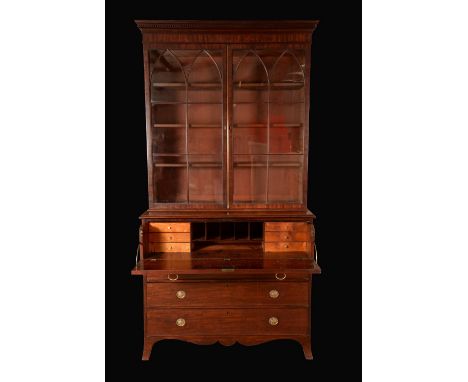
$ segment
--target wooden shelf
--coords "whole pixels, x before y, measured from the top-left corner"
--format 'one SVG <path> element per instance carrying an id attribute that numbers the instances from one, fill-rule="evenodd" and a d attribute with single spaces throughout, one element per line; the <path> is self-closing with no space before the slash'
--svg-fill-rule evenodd
<path id="1" fill-rule="evenodd" d="M 239 89 L 252 90 L 266 90 L 271 89 L 275 90 L 282 89 L 300 89 L 304 87 L 304 82 L 275 82 L 269 84 L 265 82 L 244 82 L 240 81 L 234 83 L 235 88 L 239 90 Z"/>
<path id="2" fill-rule="evenodd" d="M 151 101 L 151 104 L 154 105 L 192 105 L 190 104 L 199 105 L 220 105 L 223 103 L 221 102 L 187 102 L 169 101 Z"/>
<path id="3" fill-rule="evenodd" d="M 275 167 L 302 167 L 302 162 L 297 161 L 293 162 L 285 162 L 269 161 L 267 165 L 267 162 L 263 163 L 255 162 L 257 163 L 249 162 L 235 162 L 233 163 L 234 167 L 242 168 L 243 167 L 268 167 L 266 166 Z M 272 154 L 275 155 L 277 154 Z"/>
<path id="4" fill-rule="evenodd" d="M 303 104 L 306 102 L 304 101 L 293 101 L 289 102 L 271 101 L 241 101 L 239 102 L 234 102 L 233 105 L 247 105 L 252 104 L 250 105 L 267 104 L 287 105 L 301 104 Z"/>
<path id="5" fill-rule="evenodd" d="M 158 88 L 166 88 L 185 89 L 186 87 L 190 90 L 221 90 L 222 87 L 221 83 L 210 83 L 206 82 L 200 83 L 190 83 L 166 82 L 168 83 L 162 82 L 154 82 L 151 86 Z"/>
<path id="6" fill-rule="evenodd" d="M 234 124 L 233 127 L 236 128 L 265 128 L 269 125 L 265 124 L 257 124 L 254 123 L 250 124 Z M 270 124 L 270 127 L 274 128 L 285 127 L 301 127 L 304 125 L 301 123 L 274 123 Z"/>
<path id="7" fill-rule="evenodd" d="M 223 125 L 219 124 L 189 124 L 187 125 L 191 128 L 217 128 L 221 129 Z M 158 128 L 185 128 L 187 124 L 153 124 L 153 127 Z"/>
<path id="8" fill-rule="evenodd" d="M 188 167 L 193 168 L 222 168 L 222 163 L 220 162 L 188 162 Z M 173 168 L 182 167 L 187 167 L 187 166 L 187 162 L 184 163 L 154 163 L 155 168 L 156 167 L 175 167 Z M 200 154 L 192 154 L 195 155 L 202 155 Z"/>

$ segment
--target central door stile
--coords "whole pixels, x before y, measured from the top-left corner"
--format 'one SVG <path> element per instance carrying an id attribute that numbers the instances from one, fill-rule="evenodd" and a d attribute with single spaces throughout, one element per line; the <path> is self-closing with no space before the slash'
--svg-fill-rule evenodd
<path id="1" fill-rule="evenodd" d="M 225 63 L 224 67 L 225 71 L 225 96 L 224 100 L 225 114 L 225 122 L 224 126 L 225 138 L 225 171 L 226 177 L 225 175 L 226 184 L 225 182 L 226 204 L 227 209 L 231 209 L 232 199 L 232 171 L 233 171 L 231 155 L 232 145 L 231 123 L 232 113 L 232 103 L 231 99 L 232 89 L 232 82 L 231 78 L 232 74 L 232 50 L 230 45 L 226 44 L 225 47 Z"/>

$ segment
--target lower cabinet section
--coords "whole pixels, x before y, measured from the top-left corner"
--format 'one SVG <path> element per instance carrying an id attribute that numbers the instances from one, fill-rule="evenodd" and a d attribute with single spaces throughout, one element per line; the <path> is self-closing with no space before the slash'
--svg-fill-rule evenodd
<path id="1" fill-rule="evenodd" d="M 191 309 L 147 309 L 147 316 L 146 327 L 148 336 L 175 335 L 273 335 L 306 335 L 308 327 L 308 309 L 304 308 L 270 309 L 205 309 L 193 308 Z"/>

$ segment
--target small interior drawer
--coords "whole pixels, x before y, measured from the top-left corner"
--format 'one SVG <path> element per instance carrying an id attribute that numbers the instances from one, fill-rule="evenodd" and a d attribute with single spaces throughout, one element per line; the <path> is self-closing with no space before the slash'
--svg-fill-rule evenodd
<path id="1" fill-rule="evenodd" d="M 181 243 L 186 242 L 190 242 L 190 233 L 170 232 L 172 233 L 150 233 L 148 239 L 148 241 L 153 243 L 160 242 L 177 242 Z"/>
<path id="2" fill-rule="evenodd" d="M 310 224 L 302 222 L 266 222 L 265 225 L 265 231 L 298 231 L 302 232 L 309 231 L 310 229 Z"/>
<path id="3" fill-rule="evenodd" d="M 308 242 L 265 242 L 264 245 L 265 252 L 280 252 L 297 251 L 304 252 L 308 250 L 309 244 Z"/>
<path id="4" fill-rule="evenodd" d="M 149 252 L 190 252 L 191 247 L 190 243 L 149 243 Z"/>
<path id="5" fill-rule="evenodd" d="M 281 242 L 302 241 L 310 241 L 311 237 L 310 232 L 304 231 L 266 231 L 265 234 L 265 242 Z"/>
<path id="6" fill-rule="evenodd" d="M 183 223 L 163 222 L 150 222 L 149 225 L 149 232 L 172 232 L 189 233 L 190 231 L 190 223 Z"/>

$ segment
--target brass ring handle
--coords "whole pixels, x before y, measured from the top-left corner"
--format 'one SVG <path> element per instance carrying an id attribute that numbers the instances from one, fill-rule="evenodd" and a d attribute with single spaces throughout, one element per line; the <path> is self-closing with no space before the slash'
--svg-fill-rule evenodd
<path id="1" fill-rule="evenodd" d="M 269 291 L 269 296 L 274 299 L 278 298 L 279 296 L 279 292 L 276 290 L 274 289 Z"/>
<path id="2" fill-rule="evenodd" d="M 277 317 L 270 317 L 269 320 L 269 324 L 273 326 L 274 326 L 278 325 L 279 321 Z"/>
<path id="3" fill-rule="evenodd" d="M 182 290 L 179 290 L 178 292 L 177 290 L 176 297 L 180 299 L 184 299 L 186 296 L 186 292 Z"/>
<path id="4" fill-rule="evenodd" d="M 180 327 L 181 327 L 185 326 L 186 322 L 185 319 L 181 318 L 178 318 L 176 321 L 176 325 Z"/>
<path id="5" fill-rule="evenodd" d="M 178 276 L 176 273 L 175 278 L 173 276 L 171 279 L 171 274 L 168 274 L 168 278 L 170 281 L 174 281 L 178 280 Z"/>
<path id="6" fill-rule="evenodd" d="M 284 272 L 283 275 L 284 276 L 280 277 L 278 276 L 278 272 L 277 274 L 276 272 L 275 277 L 277 280 L 284 280 L 286 278 L 286 274 Z"/>

